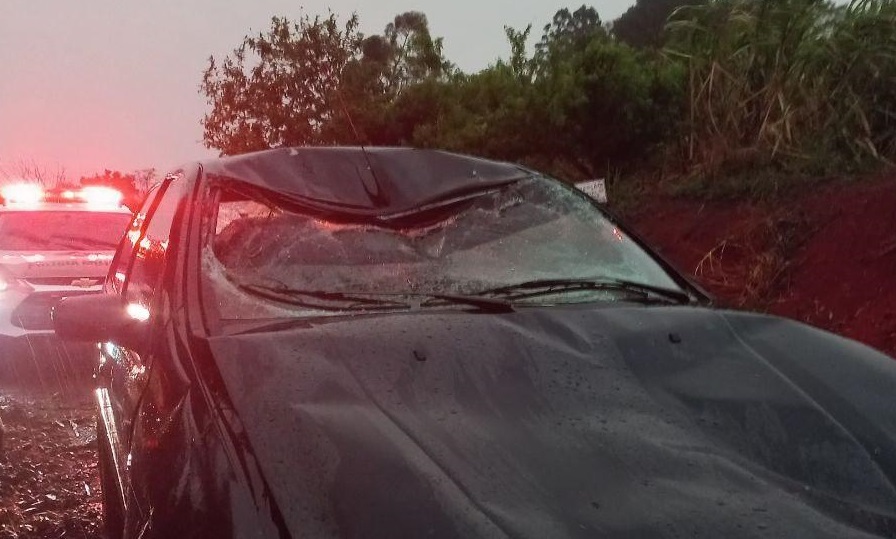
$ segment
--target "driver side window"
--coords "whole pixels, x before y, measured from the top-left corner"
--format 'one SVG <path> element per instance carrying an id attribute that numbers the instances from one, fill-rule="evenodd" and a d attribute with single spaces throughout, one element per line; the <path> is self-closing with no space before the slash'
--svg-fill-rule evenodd
<path id="1" fill-rule="evenodd" d="M 126 246 L 114 262 L 110 274 L 112 292 L 126 296 L 128 303 L 136 303 L 151 311 L 155 293 L 165 266 L 170 238 L 180 200 L 179 191 L 174 184 L 178 176 L 168 176 L 147 198 L 143 206 L 135 216 L 127 233 Z"/>
<path id="2" fill-rule="evenodd" d="M 143 232 L 133 251 L 133 260 L 124 285 L 123 293 L 129 303 L 136 303 L 151 311 L 153 310 L 153 301 L 166 265 L 168 248 L 170 244 L 170 235 L 174 226 L 176 214 L 181 202 L 180 192 L 173 184 L 173 180 L 167 182 L 159 196 L 159 200 L 143 227 Z"/>
<path id="3" fill-rule="evenodd" d="M 128 275 L 128 271 L 133 261 L 136 246 L 143 234 L 143 229 L 148 216 L 152 211 L 160 194 L 168 184 L 163 182 L 150 190 L 140 208 L 134 215 L 125 235 L 125 240 L 119 248 L 112 262 L 107 280 L 107 292 L 111 292 L 117 295 L 121 295 Z"/>

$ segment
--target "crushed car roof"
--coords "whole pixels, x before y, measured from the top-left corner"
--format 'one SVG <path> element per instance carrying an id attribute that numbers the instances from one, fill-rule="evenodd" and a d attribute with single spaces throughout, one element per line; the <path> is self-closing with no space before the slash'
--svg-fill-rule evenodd
<path id="1" fill-rule="evenodd" d="M 361 215 L 388 215 L 410 210 L 430 203 L 508 183 L 536 174 L 518 165 L 433 150 L 405 148 L 317 147 L 298 147 L 271 150 L 204 161 L 199 163 L 206 176 L 238 181 L 274 191 L 323 208 Z"/>

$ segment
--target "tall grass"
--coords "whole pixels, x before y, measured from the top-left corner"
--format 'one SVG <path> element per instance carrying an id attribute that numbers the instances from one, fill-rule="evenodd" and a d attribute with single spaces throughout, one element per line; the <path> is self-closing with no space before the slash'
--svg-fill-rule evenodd
<path id="1" fill-rule="evenodd" d="M 846 7 L 819 0 L 713 0 L 702 5 L 682 7 L 671 15 L 667 28 L 671 38 L 665 53 L 687 64 L 687 116 L 681 142 L 687 160 L 709 174 L 721 168 L 770 162 L 802 167 L 820 161 L 837 164 L 833 168 L 858 167 L 873 162 L 896 160 L 896 0 L 855 0 Z"/>

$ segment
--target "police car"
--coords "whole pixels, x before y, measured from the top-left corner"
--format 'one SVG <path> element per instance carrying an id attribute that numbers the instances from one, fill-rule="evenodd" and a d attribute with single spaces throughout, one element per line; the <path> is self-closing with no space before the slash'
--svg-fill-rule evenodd
<path id="1" fill-rule="evenodd" d="M 123 237 L 133 213 L 121 203 L 123 195 L 114 189 L 96 186 L 67 190 L 46 191 L 37 184 L 8 184 L 0 189 L 2 200 L 0 207 L 0 358 L 28 350 L 34 339 L 54 335 L 50 311 L 62 297 L 100 292 L 118 241 Z"/>

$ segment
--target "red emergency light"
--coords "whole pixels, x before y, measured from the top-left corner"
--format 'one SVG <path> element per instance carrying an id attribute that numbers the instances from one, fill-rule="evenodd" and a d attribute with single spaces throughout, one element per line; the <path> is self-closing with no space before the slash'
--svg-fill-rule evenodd
<path id="1" fill-rule="evenodd" d="M 0 188 L 0 196 L 2 196 L 4 203 L 9 204 L 33 205 L 43 201 L 44 196 L 44 192 L 40 185 L 23 183 L 24 184 L 9 184 Z"/>
<path id="2" fill-rule="evenodd" d="M 57 203 L 83 203 L 97 207 L 120 207 L 123 197 L 121 192 L 113 188 L 101 186 L 87 186 L 80 189 L 60 189 L 44 190 L 39 184 L 17 183 L 15 184 L 8 184 L 0 188 L 0 195 L 3 203 L 8 205 L 31 206 L 44 202 Z"/>

